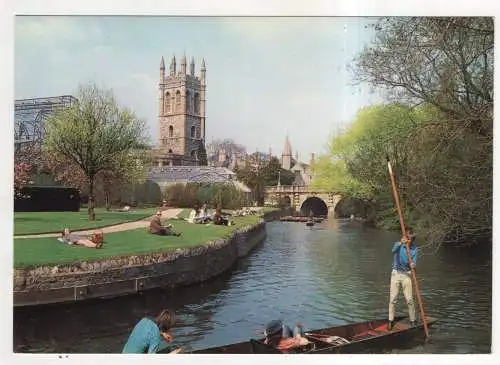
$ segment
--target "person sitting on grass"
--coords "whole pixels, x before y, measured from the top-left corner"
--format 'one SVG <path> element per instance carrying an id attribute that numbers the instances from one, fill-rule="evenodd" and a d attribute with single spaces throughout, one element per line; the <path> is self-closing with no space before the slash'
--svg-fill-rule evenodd
<path id="1" fill-rule="evenodd" d="M 176 232 L 172 230 L 170 225 L 166 227 L 163 226 L 161 220 L 162 213 L 161 210 L 157 210 L 156 214 L 153 217 L 150 222 L 149 228 L 149 232 L 152 234 L 160 235 L 165 236 L 179 236 L 182 234 Z"/>
<path id="2" fill-rule="evenodd" d="M 207 204 L 203 204 L 201 209 L 199 211 L 198 217 L 199 223 L 204 224 L 209 222 L 212 221 L 212 217 L 208 214 L 208 211 Z"/>
<path id="3" fill-rule="evenodd" d="M 222 215 L 222 212 L 220 208 L 217 208 L 215 213 L 213 217 L 213 223 L 216 225 L 227 225 L 225 226 L 231 225 L 231 224 L 228 218 Z"/>
<path id="4" fill-rule="evenodd" d="M 65 228 L 61 234 L 60 241 L 71 245 L 80 245 L 91 248 L 101 248 L 103 244 L 103 240 L 102 235 L 97 235 L 95 234 L 91 237 L 94 239 L 89 239 L 88 236 L 79 235 L 73 234 L 69 228 Z"/>
<path id="5" fill-rule="evenodd" d="M 134 328 L 123 348 L 122 353 L 135 354 L 149 354 L 158 352 L 163 341 L 164 342 L 168 343 L 172 342 L 173 338 L 170 332 L 175 323 L 175 313 L 169 310 L 163 310 L 155 319 L 145 317 L 140 320 Z M 170 354 L 180 353 L 182 349 L 178 348 L 170 352 Z"/>

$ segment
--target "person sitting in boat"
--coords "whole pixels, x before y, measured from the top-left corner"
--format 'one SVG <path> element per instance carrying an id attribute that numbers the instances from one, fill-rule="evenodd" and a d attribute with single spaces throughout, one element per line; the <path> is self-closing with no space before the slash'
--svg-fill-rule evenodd
<path id="1" fill-rule="evenodd" d="M 171 328 L 175 325 L 175 313 L 169 310 L 164 310 L 155 318 L 144 317 L 135 326 L 123 348 L 122 353 L 150 354 L 158 351 L 163 342 L 170 343 L 173 339 L 171 332 Z M 182 350 L 178 348 L 170 352 L 170 354 L 180 353 Z"/>
<path id="2" fill-rule="evenodd" d="M 96 234 L 92 235 L 92 239 L 90 239 L 86 236 L 73 234 L 69 228 L 65 228 L 61 233 L 61 235 L 59 238 L 60 241 L 71 245 L 80 245 L 91 248 L 101 248 L 103 244 L 103 238 L 102 231 L 100 234 Z"/>
<path id="3" fill-rule="evenodd" d="M 304 337 L 304 332 L 302 326 L 296 326 L 294 331 L 280 320 L 273 320 L 267 324 L 264 334 L 265 334 L 265 338 L 264 343 L 275 347 L 279 350 L 285 352 L 294 348 L 300 347 L 308 344 L 310 342 Z"/>
<path id="4" fill-rule="evenodd" d="M 388 329 L 392 331 L 395 314 L 395 305 L 396 305 L 400 287 L 401 285 L 408 307 L 409 315 L 411 326 L 415 326 L 416 322 L 415 321 L 416 315 L 414 302 L 410 264 L 408 258 L 406 245 L 409 242 L 410 253 L 411 257 L 411 266 L 414 268 L 416 264 L 417 260 L 418 249 L 415 243 L 416 236 L 408 231 L 407 237 L 402 237 L 399 242 L 394 243 L 392 250 L 393 259 L 390 288 L 390 295 L 388 321 Z"/>
<path id="5" fill-rule="evenodd" d="M 152 234 L 167 236 L 179 236 L 182 234 L 176 232 L 171 229 L 171 226 L 164 227 L 162 224 L 161 219 L 162 214 L 161 210 L 157 210 L 156 214 L 153 217 L 150 222 L 149 228 L 149 232 Z"/>

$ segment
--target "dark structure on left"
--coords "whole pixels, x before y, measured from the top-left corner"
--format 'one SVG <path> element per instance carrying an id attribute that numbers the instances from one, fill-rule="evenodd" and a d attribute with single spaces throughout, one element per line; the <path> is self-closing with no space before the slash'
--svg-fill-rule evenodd
<path id="1" fill-rule="evenodd" d="M 45 123 L 48 117 L 59 110 L 73 106 L 77 102 L 76 98 L 70 95 L 15 100 L 14 149 L 14 164 L 25 163 L 33 166 L 32 173 L 32 181 L 26 186 L 22 188 L 22 194 L 15 197 L 14 206 L 14 211 L 78 211 L 80 203 L 80 194 L 78 189 L 56 186 L 50 177 L 49 187 L 46 182 L 41 186 L 37 186 L 40 182 L 40 160 L 45 130 Z"/>
<path id="2" fill-rule="evenodd" d="M 25 99 L 15 100 L 14 151 L 15 163 L 20 162 L 25 162 L 28 158 L 30 163 L 36 165 L 40 155 L 45 128 L 45 122 L 49 116 L 58 110 L 72 106 L 78 100 L 70 95 L 50 97 Z"/>

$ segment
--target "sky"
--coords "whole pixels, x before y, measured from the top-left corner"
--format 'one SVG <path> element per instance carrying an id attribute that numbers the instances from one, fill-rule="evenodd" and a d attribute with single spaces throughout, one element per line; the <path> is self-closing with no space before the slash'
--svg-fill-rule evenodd
<path id="1" fill-rule="evenodd" d="M 298 150 L 300 159 L 307 162 L 311 153 L 323 153 L 331 135 L 339 130 L 339 126 L 352 122 L 358 109 L 383 100 L 379 95 L 371 93 L 368 85 L 352 86 L 352 75 L 349 68 L 354 58 L 373 39 L 373 31 L 367 26 L 374 18 L 340 17 L 307 18 L 303 17 L 235 17 L 43 16 L 17 16 L 14 25 L 14 46 L 15 98 L 19 99 L 74 94 L 79 84 L 94 82 L 103 87 L 113 89 L 119 103 L 134 110 L 138 117 L 146 120 L 154 144 L 158 139 L 158 88 L 160 59 L 164 55 L 167 73 L 172 55 L 176 55 L 178 68 L 181 56 L 185 53 L 189 63 L 194 56 L 197 76 L 203 57 L 207 67 L 206 140 L 230 138 L 246 147 L 248 152 L 272 150 L 272 154 L 281 156 L 287 132 L 295 155 Z"/>

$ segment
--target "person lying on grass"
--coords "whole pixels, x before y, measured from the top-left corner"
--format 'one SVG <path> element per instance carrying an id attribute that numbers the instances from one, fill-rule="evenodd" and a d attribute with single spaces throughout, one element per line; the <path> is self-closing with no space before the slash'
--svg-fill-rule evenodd
<path id="1" fill-rule="evenodd" d="M 102 234 L 93 234 L 90 239 L 88 236 L 80 235 L 73 234 L 69 228 L 65 228 L 63 232 L 61 232 L 61 237 L 58 239 L 62 242 L 72 245 L 80 245 L 91 248 L 101 248 L 103 244 L 103 238 Z"/>
<path id="2" fill-rule="evenodd" d="M 163 226 L 161 220 L 162 211 L 158 209 L 154 217 L 150 220 L 149 231 L 152 235 L 153 234 L 165 236 L 179 236 L 182 234 L 176 232 L 172 230 L 170 225 L 166 227 Z"/>

